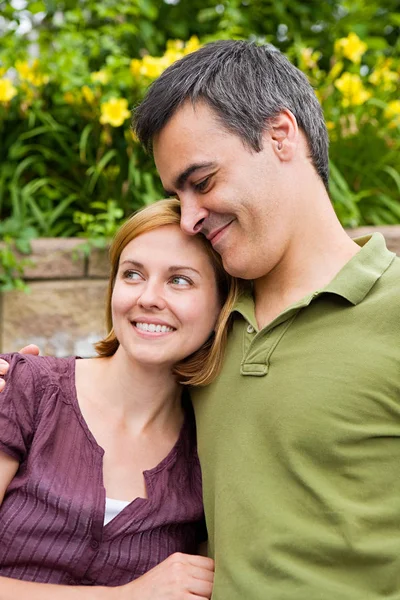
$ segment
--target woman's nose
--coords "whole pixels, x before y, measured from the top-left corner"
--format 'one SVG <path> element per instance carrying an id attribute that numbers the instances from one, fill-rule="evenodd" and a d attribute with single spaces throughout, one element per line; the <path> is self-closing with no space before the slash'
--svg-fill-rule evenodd
<path id="1" fill-rule="evenodd" d="M 145 308 L 154 308 L 163 309 L 166 304 L 164 296 L 164 288 L 160 283 L 147 281 L 144 285 L 140 295 L 138 299 L 138 304 Z"/>

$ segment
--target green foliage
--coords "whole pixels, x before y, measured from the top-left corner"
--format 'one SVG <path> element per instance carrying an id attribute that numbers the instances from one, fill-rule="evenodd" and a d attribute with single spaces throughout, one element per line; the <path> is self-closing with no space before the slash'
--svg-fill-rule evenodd
<path id="1" fill-rule="evenodd" d="M 31 251 L 30 241 L 38 234 L 33 227 L 21 227 L 20 223 L 15 219 L 9 219 L 0 223 L 0 291 L 6 291 L 16 289 L 27 291 L 29 290 L 23 279 L 24 267 L 29 264 L 29 260 L 25 259 L 21 259 L 18 255 L 29 255 Z"/>
<path id="2" fill-rule="evenodd" d="M 172 3 L 159 0 L 26 0 L 19 10 L 8 0 L 0 0 L 0 236 L 2 241 L 0 289 L 9 287 L 22 273 L 19 259 L 11 257 L 14 244 L 28 244 L 32 236 L 84 236 L 90 240 L 89 245 L 103 246 L 125 216 L 162 196 L 162 189 L 151 158 L 146 156 L 129 130 L 129 109 L 139 103 L 148 85 L 172 62 L 205 42 L 221 38 L 241 38 L 273 43 L 307 74 L 323 105 L 331 138 L 331 197 L 339 218 L 345 226 L 400 222 L 399 201 L 400 194 L 399 155 L 400 102 L 398 98 L 400 26 L 398 0 L 330 0 L 326 2 L 293 0 L 179 0 Z"/>
<path id="3" fill-rule="evenodd" d="M 122 223 L 124 214 L 121 208 L 119 208 L 115 200 L 108 200 L 107 203 L 101 202 L 91 202 L 89 206 L 91 213 L 76 211 L 74 215 L 74 222 L 81 226 L 82 232 L 78 235 L 87 238 L 87 243 L 79 247 L 86 255 L 89 254 L 92 247 L 105 249 L 109 240 L 114 236 L 117 230 Z"/>

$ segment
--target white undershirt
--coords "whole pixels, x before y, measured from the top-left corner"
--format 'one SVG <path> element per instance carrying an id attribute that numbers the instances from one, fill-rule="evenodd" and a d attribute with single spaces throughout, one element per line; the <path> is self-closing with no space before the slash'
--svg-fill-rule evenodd
<path id="1" fill-rule="evenodd" d="M 108 523 L 120 513 L 130 503 L 129 501 L 125 501 L 108 498 L 106 497 L 105 509 L 104 522 L 104 526 Z"/>

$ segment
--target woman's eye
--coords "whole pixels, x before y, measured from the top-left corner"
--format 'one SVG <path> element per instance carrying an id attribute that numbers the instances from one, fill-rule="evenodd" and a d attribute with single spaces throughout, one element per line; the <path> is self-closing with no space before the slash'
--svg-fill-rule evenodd
<path id="1" fill-rule="evenodd" d="M 141 280 L 142 278 L 141 274 L 136 271 L 130 270 L 126 270 L 123 275 L 124 279 L 126 279 L 132 281 Z"/>
<path id="2" fill-rule="evenodd" d="M 186 286 L 191 285 L 191 280 L 188 279 L 188 278 L 181 276 L 175 276 L 171 278 L 171 282 L 172 284 L 181 286 L 186 285 Z"/>

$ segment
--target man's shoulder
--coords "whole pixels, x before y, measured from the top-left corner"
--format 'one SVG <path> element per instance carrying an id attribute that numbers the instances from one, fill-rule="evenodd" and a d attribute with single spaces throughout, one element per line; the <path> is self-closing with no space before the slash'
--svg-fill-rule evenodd
<path id="1" fill-rule="evenodd" d="M 400 256 L 395 256 L 392 261 L 384 272 L 381 277 L 378 281 L 377 291 L 383 296 L 381 297 L 393 298 L 400 307 Z"/>

